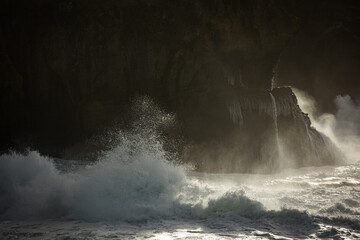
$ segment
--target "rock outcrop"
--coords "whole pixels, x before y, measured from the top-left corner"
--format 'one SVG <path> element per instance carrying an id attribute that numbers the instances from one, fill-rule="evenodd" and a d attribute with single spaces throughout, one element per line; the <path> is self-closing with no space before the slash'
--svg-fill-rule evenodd
<path id="1" fill-rule="evenodd" d="M 148 95 L 169 112 L 176 112 L 184 127 L 182 132 L 187 140 L 197 146 L 207 145 L 211 143 L 224 142 L 223 146 L 232 146 L 236 140 L 241 145 L 240 149 L 254 149 L 242 154 L 244 159 L 259 159 L 253 161 L 265 161 L 267 153 L 256 150 L 262 149 L 265 142 L 274 145 L 274 112 L 270 92 L 274 68 L 280 55 L 293 40 L 309 26 L 314 13 L 311 9 L 326 6 L 329 11 L 335 11 L 336 1 L 327 4 L 301 1 L 229 0 L 200 0 L 168 1 L 164 0 L 110 1 L 33 0 L 29 1 L 9 1 L 3 4 L 1 12 L 0 37 L 1 84 L 0 90 L 2 94 L 0 127 L 2 151 L 13 146 L 30 145 L 47 154 L 60 156 L 64 149 L 88 138 L 116 119 L 126 119 L 126 108 L 135 95 Z M 302 114 L 291 91 L 287 89 L 275 89 L 271 92 L 276 101 L 278 134 L 280 140 L 289 135 L 295 145 L 297 139 L 305 144 L 321 141 L 315 130 L 311 129 L 306 116 Z M 334 21 L 325 14 L 317 16 L 325 23 Z M 228 133 L 238 133 L 244 137 L 234 140 Z M 199 164 L 199 169 L 205 169 L 203 164 Z M 346 14 L 340 18 L 345 20 Z"/>
<path id="2" fill-rule="evenodd" d="M 328 139 L 312 128 L 309 117 L 301 111 L 297 103 L 297 99 L 290 88 L 282 87 L 271 90 L 243 89 L 234 90 L 230 88 L 220 96 L 212 94 L 204 99 L 190 100 L 191 104 L 186 109 L 193 112 L 188 116 L 194 116 L 185 120 L 185 129 L 189 130 L 186 135 L 191 137 L 193 143 L 186 147 L 184 154 L 184 160 L 193 163 L 197 169 L 210 172 L 247 172 L 258 173 L 275 172 L 284 168 L 311 166 L 317 166 L 333 164 L 341 160 L 341 155 Z"/>

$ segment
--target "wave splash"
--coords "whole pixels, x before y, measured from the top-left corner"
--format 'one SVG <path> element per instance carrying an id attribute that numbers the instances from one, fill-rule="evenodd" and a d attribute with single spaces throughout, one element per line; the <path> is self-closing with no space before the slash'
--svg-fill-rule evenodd
<path id="1" fill-rule="evenodd" d="M 1 155 L 0 162 L 0 211 L 4 216 L 14 218 L 61 217 L 65 216 L 89 219 L 139 219 L 168 214 L 171 210 L 174 201 L 178 192 L 185 184 L 185 175 L 183 169 L 168 162 L 162 149 L 162 145 L 153 135 L 146 138 L 142 134 L 119 132 L 122 142 L 112 150 L 105 153 L 98 163 L 86 167 L 75 172 L 61 173 L 55 168 L 53 160 L 42 156 L 37 151 L 31 151 L 24 155 L 13 153 Z"/>
<path id="2" fill-rule="evenodd" d="M 133 221 L 174 216 L 185 218 L 202 218 L 210 216 L 232 213 L 252 218 L 261 215 L 265 210 L 262 204 L 246 197 L 244 191 L 228 192 L 218 197 L 211 189 L 195 180 L 188 179 L 185 170 L 180 166 L 169 162 L 163 149 L 156 136 L 145 136 L 140 133 L 134 133 L 118 131 L 122 142 L 110 151 L 105 152 L 96 164 L 86 166 L 75 171 L 62 173 L 57 169 L 53 159 L 42 156 L 37 151 L 30 151 L 25 155 L 14 152 L 0 156 L 0 213 L 3 219 L 22 219 L 65 218 L 91 220 L 120 220 Z"/>
<path id="3" fill-rule="evenodd" d="M 353 229 L 360 230 L 360 222 L 353 217 L 335 214 L 335 218 L 326 216 L 334 216 L 333 212 L 345 212 L 342 206 L 326 209 L 317 216 L 304 211 L 293 209 L 267 210 L 263 204 L 246 196 L 245 191 L 240 189 L 219 191 L 199 181 L 188 176 L 186 171 L 183 167 L 169 162 L 157 137 L 148 135 L 147 138 L 138 133 L 120 131 L 121 143 L 110 151 L 105 152 L 96 164 L 85 166 L 74 171 L 66 172 L 61 172 L 57 169 L 53 159 L 42 156 L 37 151 L 30 151 L 25 155 L 14 153 L 0 155 L 0 219 L 12 219 L 16 220 L 29 219 L 77 219 L 87 221 L 112 221 L 141 222 L 156 219 L 186 219 L 197 220 L 206 219 L 220 221 L 232 221 L 239 222 L 256 221 L 264 225 L 271 224 L 293 227 L 302 226 L 304 233 L 311 229 L 317 229 L 320 223 L 349 226 Z"/>
<path id="4" fill-rule="evenodd" d="M 244 218 L 252 220 L 297 226 L 306 224 L 310 230 L 319 222 L 332 222 L 337 221 L 343 224 L 352 225 L 354 229 L 360 229 L 358 221 L 351 218 L 338 218 L 334 220 L 312 215 L 304 211 L 293 209 L 267 210 L 261 202 L 248 198 L 242 188 L 220 190 L 199 181 L 196 177 L 192 178 L 182 166 L 174 163 L 172 156 L 165 151 L 160 137 L 156 132 L 156 125 L 162 118 L 158 118 L 152 125 L 143 121 L 149 121 L 145 119 L 135 123 L 132 130 L 122 130 L 116 132 L 117 139 L 111 150 L 102 152 L 96 163 L 67 171 L 59 171 L 57 160 L 42 156 L 37 151 L 30 151 L 25 154 L 13 153 L 0 155 L 0 219 L 79 219 L 87 221 L 101 220 L 135 221 L 145 221 L 153 219 L 207 219 L 220 218 L 235 219 Z M 324 215 L 330 215 L 334 212 L 345 212 L 341 204 L 334 208 L 325 209 Z M 358 215 L 358 212 L 350 212 L 350 215 Z M 349 202 L 354 205 L 358 203 Z"/>
<path id="5" fill-rule="evenodd" d="M 147 220 L 157 218 L 176 217 L 197 219 L 232 214 L 254 219 L 275 213 L 267 210 L 260 202 L 248 198 L 243 190 L 230 191 L 219 193 L 196 180 L 188 178 L 184 168 L 169 161 L 159 137 L 151 131 L 118 131 L 119 143 L 111 150 L 104 152 L 96 164 L 85 166 L 74 171 L 60 172 L 56 167 L 55 160 L 41 155 L 35 151 L 30 151 L 25 155 L 14 152 L 0 156 L 0 213 L 3 219 L 33 219 L 64 218 L 91 220 L 119 220 L 130 221 Z"/>
<path id="6" fill-rule="evenodd" d="M 227 192 L 216 198 L 211 195 L 213 192 L 205 187 L 201 188 L 198 182 L 193 182 L 186 178 L 185 171 L 179 166 L 175 166 L 165 159 L 160 144 L 152 142 L 151 147 L 141 139 L 135 142 L 136 136 L 129 138 L 124 138 L 124 142 L 98 163 L 72 173 L 60 173 L 55 167 L 52 159 L 41 156 L 37 151 L 31 151 L 24 155 L 13 153 L 0 156 L 0 187 L 1 191 L 0 208 L 3 218 L 8 219 L 73 218 L 88 220 L 121 220 L 132 221 L 175 216 L 186 218 L 202 218 L 227 214 L 234 214 L 252 219 L 267 215 L 274 215 L 274 211 L 266 211 L 262 204 L 245 196 L 244 191 Z M 121 158 L 126 152 L 126 164 Z"/>

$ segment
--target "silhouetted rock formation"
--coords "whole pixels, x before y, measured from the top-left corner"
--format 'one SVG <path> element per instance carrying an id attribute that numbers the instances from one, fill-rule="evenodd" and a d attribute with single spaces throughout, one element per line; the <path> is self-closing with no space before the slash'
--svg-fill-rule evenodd
<path id="1" fill-rule="evenodd" d="M 0 39 L 1 83 L 0 90 L 2 94 L 0 127 L 2 149 L 22 145 L 31 145 L 45 153 L 58 156 L 67 148 L 91 136 L 116 119 L 120 118 L 126 121 L 126 109 L 131 99 L 137 95 L 146 95 L 154 99 L 167 111 L 176 112 L 184 127 L 183 134 L 188 141 L 198 144 L 223 141 L 225 146 L 231 138 L 228 133 L 238 133 L 247 136 L 236 140 L 241 142 L 242 149 L 251 149 L 244 158 L 264 161 L 266 153 L 256 152 L 268 140 L 263 135 L 273 138 L 274 125 L 269 91 L 274 68 L 282 51 L 291 42 L 306 28 L 314 15 L 312 9 L 327 5 L 327 11 L 335 11 L 336 1 L 326 4 L 310 1 L 212 0 L 195 0 L 177 1 L 155 0 L 122 1 L 112 0 L 105 1 L 34 0 L 30 1 L 9 1 L 3 4 L 1 11 Z M 308 136 L 313 136 L 313 142 L 321 141 L 317 132 L 310 128 L 307 117 L 301 113 L 290 90 L 274 90 L 278 114 L 278 134 L 280 139 L 295 132 L 293 138 L 305 143 L 310 141 Z M 325 23 L 334 21 L 325 14 L 318 16 Z M 314 28 L 323 29 L 323 24 Z M 261 154 L 260 158 L 251 154 Z M 347 18 L 346 13 L 341 19 Z"/>
<path id="2" fill-rule="evenodd" d="M 186 148 L 184 158 L 195 165 L 197 169 L 204 171 L 219 172 L 255 172 L 260 173 L 276 171 L 285 167 L 298 167 L 333 164 L 342 159 L 335 146 L 329 146 L 330 142 L 310 126 L 310 121 L 307 115 L 302 112 L 297 103 L 297 99 L 290 88 L 284 87 L 275 89 L 271 91 L 261 90 L 241 89 L 237 91 L 229 91 L 223 94 L 223 98 L 212 98 L 217 99 L 208 102 L 199 100 L 205 104 L 201 106 L 193 102 L 193 114 L 185 128 L 189 130 L 188 135 L 195 139 L 194 144 Z"/>

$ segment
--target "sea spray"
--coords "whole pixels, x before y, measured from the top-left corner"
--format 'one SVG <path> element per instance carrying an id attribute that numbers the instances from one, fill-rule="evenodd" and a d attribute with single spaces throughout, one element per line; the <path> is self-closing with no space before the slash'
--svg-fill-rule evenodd
<path id="1" fill-rule="evenodd" d="M 301 119 L 304 125 L 306 132 L 306 134 L 308 138 L 311 148 L 312 156 L 316 158 L 316 161 L 319 161 L 319 155 L 318 150 L 314 143 L 313 137 L 311 136 L 308 124 L 305 118 L 304 114 L 301 114 Z M 325 141 L 325 146 L 329 146 L 326 143 Z"/>
<path id="2" fill-rule="evenodd" d="M 293 233 L 306 235 L 316 228 L 319 222 L 336 223 L 327 216 L 342 209 L 342 205 L 346 204 L 346 216 L 352 217 L 345 221 L 339 221 L 338 225 L 343 224 L 358 226 L 356 219 L 351 219 L 359 212 L 352 210 L 359 205 L 357 201 L 343 203 L 341 197 L 349 194 L 339 194 L 333 191 L 344 187 L 346 191 L 352 191 L 348 184 L 354 188 L 358 187 L 358 168 L 354 166 L 344 180 L 337 183 L 339 178 L 324 174 L 303 175 L 283 178 L 279 175 L 209 174 L 188 172 L 181 166 L 173 163 L 170 155 L 164 151 L 162 138 L 151 124 L 144 123 L 147 118 L 143 117 L 141 122 L 135 122 L 133 128 L 126 130 L 114 130 L 112 136 L 117 136 L 113 146 L 100 154 L 97 162 L 67 171 L 58 172 L 53 159 L 42 156 L 37 151 L 30 151 L 25 154 L 9 153 L 0 156 L 0 219 L 55 219 L 66 222 L 70 219 L 82 220 L 83 224 L 89 221 L 105 221 L 131 223 L 141 227 L 150 222 L 150 226 L 158 226 L 159 219 L 162 223 L 168 221 L 177 225 L 184 221 L 197 224 L 201 227 L 223 226 L 220 231 L 228 232 L 230 226 L 237 230 L 248 228 L 274 232 Z M 322 216 L 316 216 L 320 199 L 311 195 L 316 191 L 324 197 L 332 193 L 331 198 L 339 202 L 336 209 L 327 207 Z M 284 181 L 278 189 L 274 185 L 282 179 Z M 329 187 L 328 181 L 336 185 L 336 189 Z M 311 213 L 306 211 L 306 206 L 310 206 Z M 338 173 L 344 174 L 344 169 L 339 169 Z M 67 160 L 58 160 L 58 165 Z M 306 174 L 312 169 L 304 169 Z M 308 186 L 313 181 L 313 186 Z"/>
<path id="3" fill-rule="evenodd" d="M 204 184 L 187 178 L 184 171 L 180 166 L 176 166 L 163 159 L 163 153 L 154 150 L 148 151 L 149 147 L 137 142 L 134 147 L 134 135 L 114 151 L 109 158 L 105 157 L 101 162 L 71 173 L 59 173 L 54 166 L 51 159 L 42 156 L 37 152 L 31 151 L 24 155 L 14 153 L 2 155 L 0 161 L 1 198 L 0 205 L 2 219 L 38 219 L 61 218 L 80 219 L 88 221 L 99 220 L 141 221 L 157 218 L 177 217 L 194 219 L 205 218 L 215 215 L 230 214 L 252 218 L 256 218 L 266 214 L 265 208 L 258 202 L 250 199 L 246 196 L 244 191 L 232 191 L 218 192 Z M 122 162 L 121 155 L 131 154 Z M 24 169 L 23 166 L 31 166 Z"/>
<path id="4" fill-rule="evenodd" d="M 134 110 L 139 116 L 130 129 L 126 130 L 113 129 L 115 133 L 111 134 L 113 144 L 111 148 L 100 153 L 97 162 L 70 172 L 60 173 L 56 168 L 52 159 L 41 155 L 35 151 L 30 151 L 24 155 L 13 152 L 9 154 L 0 155 L 0 213 L 3 218 L 13 218 L 17 219 L 67 217 L 92 220 L 101 219 L 136 220 L 161 216 L 172 215 L 174 203 L 178 194 L 186 183 L 185 174 L 183 168 L 173 163 L 171 157 L 164 149 L 162 139 L 157 130 L 164 121 L 169 121 L 170 117 L 162 112 L 147 98 L 135 100 Z"/>
<path id="5" fill-rule="evenodd" d="M 359 149 L 360 141 L 360 130 L 358 126 L 360 119 L 360 106 L 357 102 L 352 100 L 349 95 L 341 96 L 337 96 L 334 100 L 337 109 L 335 114 L 325 113 L 318 112 L 315 99 L 304 91 L 294 88 L 292 89 L 297 98 L 300 108 L 306 113 L 308 113 L 310 119 L 313 127 L 327 137 L 323 139 L 325 142 L 329 141 L 336 145 L 337 157 L 342 161 L 345 155 L 346 160 L 353 163 L 359 160 L 360 153 Z M 342 153 L 339 152 L 341 149 Z"/>
<path id="6" fill-rule="evenodd" d="M 265 176 L 261 175 L 188 173 L 179 166 L 174 165 L 164 158 L 161 149 L 161 144 L 154 139 L 150 141 L 137 139 L 138 135 L 119 131 L 124 139 L 120 145 L 96 164 L 67 173 L 60 174 L 55 167 L 51 158 L 44 157 L 33 150 L 24 155 L 13 153 L 0 156 L 0 199 L 1 219 L 21 220 L 26 219 L 56 219 L 65 222 L 71 219 L 81 220 L 82 224 L 90 221 L 123 222 L 142 226 L 150 222 L 150 226 L 158 226 L 158 220 L 176 224 L 184 221 L 195 222 L 201 226 L 232 226 L 236 229 L 243 228 L 257 228 L 272 232 L 280 232 L 276 226 L 280 226 L 284 234 L 290 233 L 305 234 L 318 228 L 318 224 L 323 223 L 338 226 L 349 226 L 354 229 L 359 229 L 358 212 L 359 200 L 350 194 L 358 194 L 359 179 L 358 174 L 359 166 L 311 168 L 292 170 L 282 174 Z M 334 200 L 325 205 L 322 201 L 327 198 Z M 123 163 L 121 156 L 129 154 Z M 277 201 L 280 205 L 276 207 L 273 203 Z M 323 203 L 323 208 L 319 209 L 319 203 Z"/>
<path id="7" fill-rule="evenodd" d="M 37 218 L 70 217 L 84 219 L 110 219 L 131 220 L 144 219 L 171 214 L 171 209 L 178 190 L 183 186 L 185 178 L 183 170 L 179 167 L 173 165 L 164 158 L 165 155 L 157 143 L 144 143 L 150 139 L 139 139 L 135 136 L 125 137 L 125 141 L 95 165 L 89 166 L 74 173 L 60 174 L 49 159 L 41 156 L 38 152 L 30 152 L 26 155 L 21 155 L 14 153 L 2 155 L 0 159 L 1 201 L 1 212 L 5 217 L 14 218 Z"/>
<path id="8" fill-rule="evenodd" d="M 165 219 L 169 217 L 178 217 L 186 219 L 200 219 L 227 214 L 242 217 L 253 218 L 266 217 L 268 213 L 260 202 L 247 198 L 244 191 L 225 189 L 221 190 L 187 176 L 186 172 L 181 166 L 171 163 L 163 149 L 161 139 L 151 131 L 141 131 L 139 127 L 134 131 L 118 130 L 119 144 L 112 149 L 104 152 L 98 162 L 69 172 L 61 173 L 57 170 L 52 159 L 41 155 L 35 151 L 30 151 L 26 154 L 9 153 L 0 156 L 0 207 L 2 219 L 47 219 L 51 218 L 72 219 L 81 219 L 87 221 L 99 220 L 104 221 L 140 221 L 154 219 Z"/>
<path id="9" fill-rule="evenodd" d="M 279 136 L 278 125 L 277 120 L 278 116 L 276 102 L 275 98 L 271 92 L 270 91 L 270 95 L 272 102 L 272 110 L 273 118 L 274 122 L 276 143 L 278 156 L 280 160 L 282 157 L 282 151 Z"/>
<path id="10" fill-rule="evenodd" d="M 24 155 L 13 152 L 9 154 L 4 154 L 0 156 L 0 211 L 2 218 L 37 218 L 58 216 L 64 214 L 62 201 L 67 193 L 65 186 L 69 186 L 74 182 L 69 178 L 60 176 L 57 170 L 49 158 L 41 156 L 38 152 L 31 151 Z M 59 210 L 62 213 L 55 212 Z"/>

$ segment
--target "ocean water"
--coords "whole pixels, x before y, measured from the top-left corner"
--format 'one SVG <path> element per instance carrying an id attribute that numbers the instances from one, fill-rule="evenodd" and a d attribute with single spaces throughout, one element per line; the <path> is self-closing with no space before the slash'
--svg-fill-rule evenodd
<path id="1" fill-rule="evenodd" d="M 335 239 L 351 239 L 360 238 L 360 162 L 342 165 L 283 170 L 279 174 L 267 175 L 245 174 L 211 174 L 192 171 L 181 165 L 171 163 L 158 136 L 151 131 L 118 131 L 119 141 L 112 149 L 103 152 L 96 163 L 47 158 L 34 151 L 30 151 L 26 154 L 11 153 L 0 156 L 0 239 L 7 239 L 312 239 L 326 238 Z"/>
<path id="2" fill-rule="evenodd" d="M 340 97 L 339 111 L 336 116 L 318 119 L 312 118 L 313 124 L 329 136 L 338 147 L 343 150 L 349 160 L 338 165 L 295 169 L 284 169 L 276 174 L 212 174 L 193 171 L 188 167 L 178 163 L 176 155 L 165 151 L 163 147 L 163 138 L 159 134 L 158 129 L 174 123 L 174 116 L 165 113 L 148 99 L 137 100 L 134 104 L 134 111 L 139 119 L 135 121 L 130 130 L 113 130 L 105 142 L 106 150 L 97 153 L 97 161 L 67 160 L 50 158 L 30 150 L 26 154 L 13 153 L 0 155 L 0 239 L 187 239 L 360 239 L 360 165 L 358 148 L 360 141 L 358 137 L 346 137 L 338 133 L 359 133 L 354 127 L 360 118 L 360 107 L 351 102 L 347 97 Z"/>

